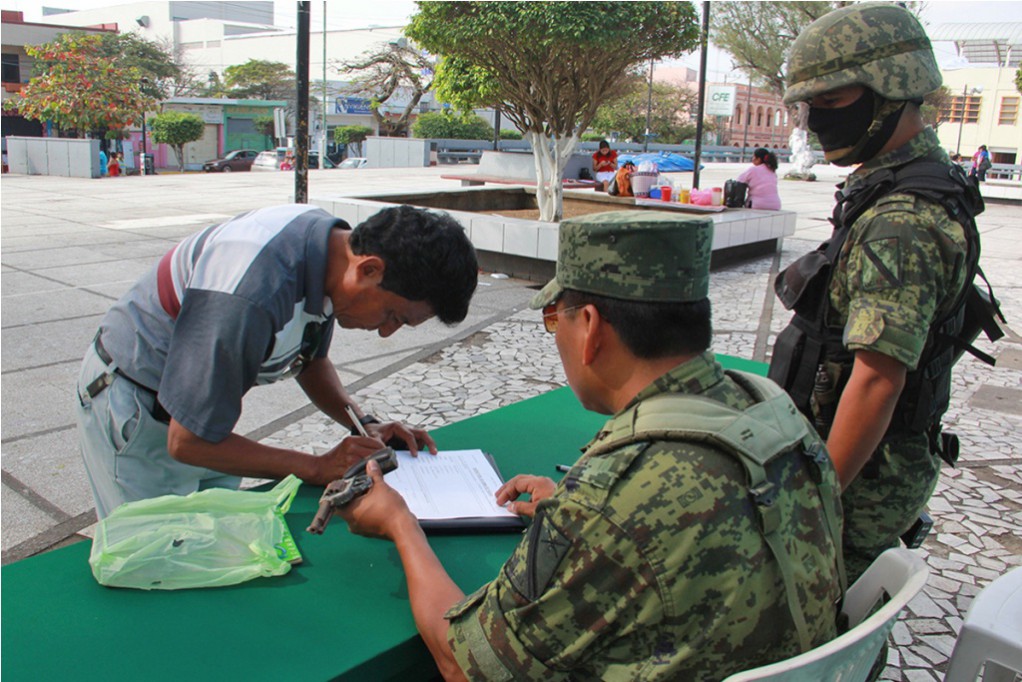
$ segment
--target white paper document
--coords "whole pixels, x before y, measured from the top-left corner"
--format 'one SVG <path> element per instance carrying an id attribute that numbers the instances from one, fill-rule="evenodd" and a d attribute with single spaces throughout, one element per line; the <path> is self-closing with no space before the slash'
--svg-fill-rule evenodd
<path id="1" fill-rule="evenodd" d="M 415 458 L 407 451 L 397 451 L 398 468 L 385 476 L 386 483 L 401 493 L 412 513 L 422 522 L 459 519 L 486 519 L 514 521 L 520 520 L 518 516 L 496 504 L 495 493 L 503 482 L 489 457 L 478 450 L 439 451 L 435 456 L 423 451 Z"/>

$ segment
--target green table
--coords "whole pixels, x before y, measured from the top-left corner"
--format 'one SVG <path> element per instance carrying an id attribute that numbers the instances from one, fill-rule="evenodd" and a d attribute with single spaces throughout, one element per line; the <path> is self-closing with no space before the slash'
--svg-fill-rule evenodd
<path id="1" fill-rule="evenodd" d="M 2 569 L 2 672 L 10 680 L 148 680 L 378 680 L 428 678 L 436 674 L 433 663 L 414 626 L 399 558 L 391 543 L 352 536 L 340 520 L 333 521 L 322 537 L 304 531 L 314 515 L 321 488 L 303 485 L 287 517 L 305 561 L 286 576 L 256 580 L 226 588 L 149 592 L 101 587 L 93 579 L 87 561 L 91 544 L 84 542 L 8 565 Z M 432 432 L 441 449 L 481 448 L 494 455 L 505 478 L 525 472 L 559 477 L 554 465 L 572 462 L 606 418 L 584 411 L 568 388 L 563 388 Z M 467 594 L 492 578 L 517 544 L 519 534 L 433 536 L 430 542 L 453 579 Z M 763 373 L 762 364 L 719 356 L 725 366 Z"/>

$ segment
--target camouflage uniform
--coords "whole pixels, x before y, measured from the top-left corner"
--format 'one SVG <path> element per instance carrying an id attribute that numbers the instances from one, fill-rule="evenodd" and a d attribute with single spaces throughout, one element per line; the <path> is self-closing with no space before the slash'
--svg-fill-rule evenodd
<path id="1" fill-rule="evenodd" d="M 844 352 L 824 355 L 828 372 L 840 391 L 851 369 L 855 350 L 875 351 L 898 361 L 911 372 L 919 364 L 930 330 L 952 309 L 966 282 L 967 241 L 962 225 L 949 217 L 945 208 L 914 193 L 886 193 L 854 221 L 833 266 L 827 290 L 829 306 L 822 312 L 828 328 L 841 330 Z M 941 76 L 923 27 L 906 9 L 887 3 L 863 3 L 832 11 L 806 28 L 794 43 L 789 60 L 789 83 L 783 100 L 788 106 L 846 86 L 860 85 L 875 94 L 874 118 L 854 147 L 825 149 L 828 159 L 842 166 L 865 161 L 848 179 L 842 192 L 846 198 L 886 172 L 919 160 L 951 164 L 929 127 L 901 147 L 880 156 L 874 155 L 893 134 L 893 127 L 907 101 L 918 101 L 941 85 Z M 927 435 L 897 428 L 892 425 L 867 465 L 842 495 L 845 516 L 844 556 L 850 582 L 860 575 L 883 550 L 895 546 L 923 510 L 937 482 L 941 460 L 932 454 Z M 805 394 L 805 381 L 780 378 L 792 368 L 815 361 L 789 357 L 790 347 L 783 343 L 788 328 L 777 340 L 770 375 L 791 391 L 798 404 Z M 818 130 L 822 142 L 832 123 Z"/>
<path id="2" fill-rule="evenodd" d="M 450 609 L 448 639 L 459 665 L 469 679 L 518 680 L 529 679 L 718 680 L 731 673 L 788 657 L 801 652 L 779 565 L 765 542 L 749 492 L 746 471 L 734 455 L 705 442 L 658 439 L 608 449 L 599 447 L 633 406 L 666 394 L 682 394 L 695 403 L 709 399 L 744 411 L 754 403 L 707 351 L 674 368 L 644 389 L 596 436 L 550 498 L 540 502 L 532 525 L 498 577 Z M 557 277 L 533 301 L 534 308 L 556 300 L 565 287 L 638 300 L 646 294 L 660 300 L 698 300 L 706 297 L 712 225 L 704 219 L 689 221 L 671 214 L 620 212 L 562 222 Z M 836 601 L 840 595 L 835 543 L 827 531 L 815 467 L 798 449 L 782 455 L 773 469 L 784 519 L 779 532 L 788 554 L 813 647 L 835 636 Z M 821 474 L 836 487 L 836 476 L 825 456 Z M 663 285 L 662 277 L 675 280 L 674 295 Z M 662 226 L 659 244 L 649 234 Z"/>
<path id="3" fill-rule="evenodd" d="M 947 314 L 965 283 L 966 239 L 962 225 L 949 217 L 944 207 L 909 194 L 889 194 L 865 211 L 853 225 L 836 265 L 829 292 L 830 300 L 829 323 L 844 328 L 844 345 L 849 351 L 866 350 L 889 356 L 912 370 L 916 368 L 931 326 Z M 883 550 L 897 545 L 900 535 L 908 529 L 923 510 L 936 485 L 941 459 L 931 454 L 926 434 L 895 433 L 887 435 L 861 474 L 842 494 L 845 513 L 844 553 L 850 581 L 857 577 Z M 951 163 L 932 130 L 928 128 L 907 144 L 865 164 L 861 172 L 849 176 L 847 189 L 866 180 L 868 174 L 921 158 Z"/>

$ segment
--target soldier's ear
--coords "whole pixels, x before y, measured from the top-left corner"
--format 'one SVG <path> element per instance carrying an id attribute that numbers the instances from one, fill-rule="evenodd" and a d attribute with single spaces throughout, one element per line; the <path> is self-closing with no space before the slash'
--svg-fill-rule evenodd
<path id="1" fill-rule="evenodd" d="M 582 365 L 591 365 L 599 355 L 605 344 L 605 336 L 608 331 L 612 331 L 607 322 L 600 314 L 596 306 L 589 304 L 579 309 L 575 314 L 580 318 L 579 322 L 584 326 L 583 337 Z"/>

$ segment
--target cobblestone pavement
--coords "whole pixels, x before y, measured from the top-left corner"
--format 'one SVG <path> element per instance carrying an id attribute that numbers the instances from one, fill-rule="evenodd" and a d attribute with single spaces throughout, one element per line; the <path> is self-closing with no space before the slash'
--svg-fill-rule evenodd
<path id="1" fill-rule="evenodd" d="M 208 223 L 252 207 L 286 202 L 290 186 L 280 174 L 234 174 L 222 177 L 161 176 L 120 182 L 5 176 L 3 211 L 3 377 L 10 396 L 3 404 L 3 547 L 5 563 L 89 534 L 94 514 L 74 440 L 72 419 L 65 403 L 82 353 L 106 307 L 172 243 Z M 981 588 L 1022 561 L 1022 452 L 1022 339 L 1010 330 L 1007 339 L 980 347 L 999 358 L 994 369 L 967 356 L 956 368 L 952 406 L 944 422 L 961 437 L 962 453 L 957 469 L 946 468 L 929 507 L 936 525 L 920 553 L 933 571 L 924 593 L 913 601 L 896 626 L 884 679 L 917 682 L 940 679 L 968 606 Z M 535 283 L 498 278 L 483 272 L 469 320 L 453 332 L 426 326 L 385 339 L 336 329 L 337 362 L 345 382 L 367 411 L 432 429 L 564 386 L 565 380 L 552 338 L 543 331 L 538 313 L 524 309 Z M 773 302 L 772 275 L 827 237 L 833 177 L 814 184 L 781 183 L 783 205 L 799 213 L 797 231 L 779 253 L 713 271 L 711 288 L 717 352 L 763 361 L 789 314 Z M 313 410 L 290 381 L 247 396 L 240 432 L 266 443 L 323 453 L 348 433 Z M 997 292 L 1010 323 L 1022 321 L 1022 251 L 1019 205 L 991 204 L 980 222 L 984 246 L 983 266 Z M 438 175 L 450 169 L 382 170 L 313 174 L 313 194 L 387 191 L 397 184 L 422 190 L 454 187 Z M 715 164 L 705 171 L 703 186 L 717 185 L 743 168 L 736 164 Z"/>

